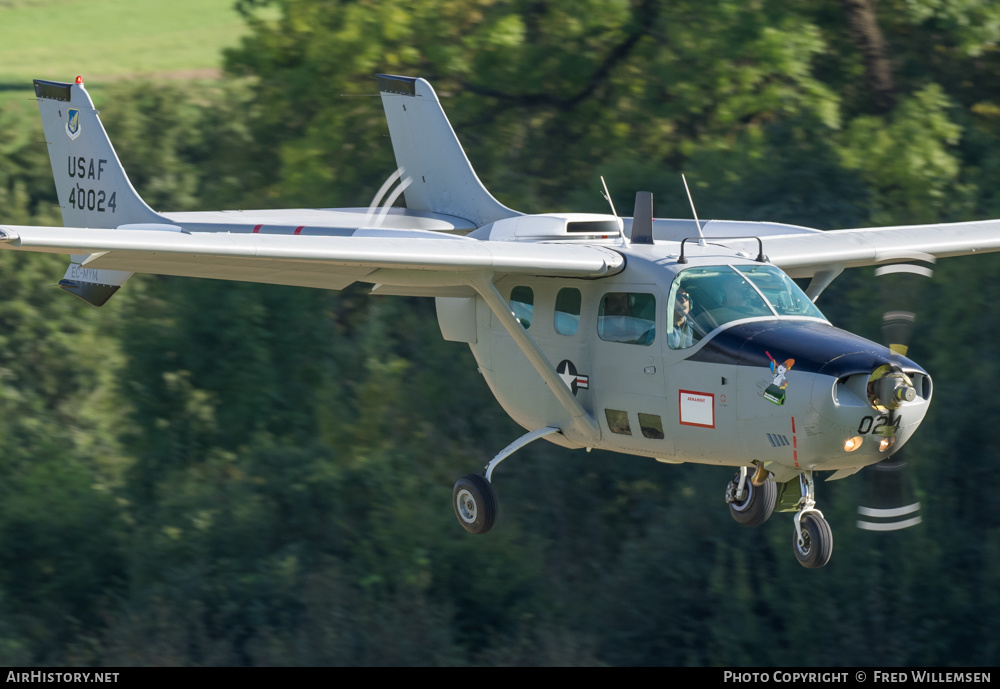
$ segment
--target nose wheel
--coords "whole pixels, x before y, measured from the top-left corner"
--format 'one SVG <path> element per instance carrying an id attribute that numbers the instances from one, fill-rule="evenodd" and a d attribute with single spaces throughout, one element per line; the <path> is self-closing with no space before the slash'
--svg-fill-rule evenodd
<path id="1" fill-rule="evenodd" d="M 831 527 L 823 515 L 815 506 L 815 488 L 811 470 L 800 474 L 800 485 L 802 493 L 799 503 L 800 510 L 794 516 L 793 550 L 797 559 L 804 567 L 812 569 L 824 567 L 831 558 L 833 550 L 833 539 Z"/>
<path id="2" fill-rule="evenodd" d="M 829 524 L 819 512 L 808 512 L 804 514 L 800 513 L 796 515 L 797 521 L 796 532 L 793 536 L 793 544 L 795 555 L 800 564 L 807 568 L 820 568 L 827 564 L 832 556 L 833 542 L 832 531 Z"/>

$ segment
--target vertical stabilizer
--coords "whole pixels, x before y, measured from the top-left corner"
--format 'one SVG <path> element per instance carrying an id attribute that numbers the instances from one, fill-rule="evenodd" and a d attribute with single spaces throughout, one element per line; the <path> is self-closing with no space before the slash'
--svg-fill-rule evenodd
<path id="1" fill-rule="evenodd" d="M 34 84 L 64 225 L 68 227 L 112 229 L 127 224 L 169 222 L 150 208 L 139 196 L 131 184 L 115 152 L 89 95 L 78 77 L 75 83 L 35 80 Z M 94 306 L 102 306 L 133 273 L 129 272 L 87 268 L 88 255 L 73 255 L 69 266 L 59 286 Z"/>
<path id="2" fill-rule="evenodd" d="M 144 203 L 131 184 L 114 150 L 88 93 L 79 77 L 76 84 L 35 80 L 34 86 L 39 106 L 64 225 L 68 227 L 113 228 L 126 224 L 169 222 Z"/>
<path id="3" fill-rule="evenodd" d="M 500 219 L 520 215 L 517 211 L 505 207 L 493 197 L 480 181 L 459 142 L 431 85 L 424 79 L 379 74 L 377 78 L 397 163 L 413 181 L 404 193 L 407 208 L 462 217 L 481 226 Z"/>

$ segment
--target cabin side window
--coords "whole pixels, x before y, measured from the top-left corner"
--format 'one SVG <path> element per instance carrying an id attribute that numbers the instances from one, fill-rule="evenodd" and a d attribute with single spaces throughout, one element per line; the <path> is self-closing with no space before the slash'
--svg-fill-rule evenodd
<path id="1" fill-rule="evenodd" d="M 574 335 L 578 330 L 581 311 L 581 294 L 579 289 L 573 288 L 564 288 L 559 290 L 556 298 L 554 318 L 554 328 L 557 333 L 564 335 Z"/>
<path id="2" fill-rule="evenodd" d="M 511 292 L 510 301 L 511 310 L 516 318 L 521 324 L 526 329 L 530 328 L 533 314 L 533 291 L 530 287 L 522 286 L 515 286 Z"/>
<path id="3" fill-rule="evenodd" d="M 661 416 L 650 414 L 638 413 L 638 418 L 642 435 L 647 438 L 654 439 L 664 439 L 664 434 Z"/>
<path id="4" fill-rule="evenodd" d="M 632 435 L 627 412 L 622 410 L 605 409 L 605 414 L 609 429 L 613 433 L 625 435 Z"/>
<path id="5" fill-rule="evenodd" d="M 655 339 L 655 323 L 656 303 L 654 294 L 637 293 L 611 292 L 604 295 L 600 303 L 598 318 L 598 333 L 600 338 L 606 341 L 647 346 L 652 344 Z"/>

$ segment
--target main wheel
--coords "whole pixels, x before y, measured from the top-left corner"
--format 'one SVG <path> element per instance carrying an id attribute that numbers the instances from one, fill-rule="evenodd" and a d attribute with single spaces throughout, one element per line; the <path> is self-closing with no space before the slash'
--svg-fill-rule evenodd
<path id="1" fill-rule="evenodd" d="M 496 493 L 490 482 L 480 475 L 476 474 L 470 474 L 456 481 L 453 491 L 453 504 L 458 521 L 466 531 L 475 534 L 487 533 L 494 526 L 498 511 L 498 501 Z"/>
<path id="2" fill-rule="evenodd" d="M 763 486 L 754 486 L 748 475 L 745 486 L 746 494 L 742 500 L 736 500 L 736 494 L 740 479 L 740 474 L 739 471 L 727 487 L 726 498 L 730 508 L 730 513 L 737 522 L 745 526 L 756 527 L 766 522 L 773 512 L 777 497 L 777 486 L 772 477 L 768 476 Z"/>
<path id="3" fill-rule="evenodd" d="M 832 555 L 833 545 L 832 531 L 827 521 L 820 514 L 808 513 L 801 517 L 802 542 L 800 544 L 797 532 L 793 534 L 793 544 L 796 557 L 805 568 L 819 568 L 825 566 L 829 561 Z"/>

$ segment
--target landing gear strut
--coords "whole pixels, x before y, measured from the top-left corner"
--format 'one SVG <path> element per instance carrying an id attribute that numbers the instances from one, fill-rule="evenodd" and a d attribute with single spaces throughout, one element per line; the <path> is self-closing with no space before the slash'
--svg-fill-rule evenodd
<path id="1" fill-rule="evenodd" d="M 833 544 L 832 531 L 822 512 L 816 509 L 815 488 L 812 471 L 804 471 L 799 476 L 801 496 L 793 506 L 782 499 L 783 511 L 796 510 L 794 520 L 793 548 L 797 559 L 805 568 L 819 568 L 825 566 L 832 556 Z M 729 483 L 726 490 L 726 498 L 731 514 L 736 521 L 746 526 L 759 526 L 769 519 L 776 506 L 778 495 L 778 486 L 768 472 L 759 463 L 755 474 L 751 477 L 747 467 L 742 467 Z M 788 490 L 794 490 L 794 486 L 786 484 Z"/>
<path id="2" fill-rule="evenodd" d="M 800 508 L 794 517 L 795 532 L 793 536 L 793 546 L 796 558 L 805 568 L 819 568 L 825 566 L 832 556 L 833 544 L 832 530 L 822 514 L 815 506 L 815 487 L 811 470 L 800 474 L 800 485 L 802 493 L 799 503 Z"/>
<path id="3" fill-rule="evenodd" d="M 470 533 L 482 534 L 491 530 L 495 524 L 498 512 L 498 498 L 491 482 L 492 474 L 497 465 L 521 447 L 539 438 L 558 432 L 558 428 L 546 427 L 528 433 L 509 445 L 489 462 L 481 475 L 469 474 L 457 481 L 453 489 L 453 505 L 457 519 L 463 528 Z"/>

